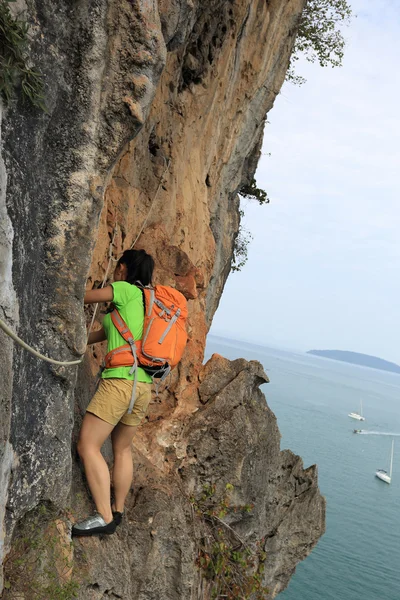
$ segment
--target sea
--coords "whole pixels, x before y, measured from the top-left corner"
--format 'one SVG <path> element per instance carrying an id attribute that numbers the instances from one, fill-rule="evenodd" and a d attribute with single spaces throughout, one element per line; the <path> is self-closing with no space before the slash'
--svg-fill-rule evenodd
<path id="1" fill-rule="evenodd" d="M 326 532 L 308 557 L 298 565 L 287 589 L 278 596 L 283 600 L 400 600 L 400 375 L 301 353 L 280 350 L 216 336 L 209 334 L 206 351 L 206 359 L 216 352 L 230 359 L 241 358 L 261 361 L 271 382 L 262 386 L 268 404 L 276 415 L 281 435 L 281 449 L 288 448 L 303 458 L 305 467 L 318 464 L 319 488 L 327 501 Z M 375 477 L 375 471 L 380 468 L 389 470 L 392 439 L 395 439 L 392 483 L 388 485 Z M 359 422 L 348 417 L 349 412 L 359 412 L 361 399 L 366 420 Z M 366 433 L 354 434 L 353 429 L 362 429 Z"/>

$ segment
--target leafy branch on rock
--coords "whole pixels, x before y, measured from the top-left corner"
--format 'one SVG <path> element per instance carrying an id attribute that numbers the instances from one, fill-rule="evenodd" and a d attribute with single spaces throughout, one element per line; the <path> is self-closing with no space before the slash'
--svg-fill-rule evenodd
<path id="1" fill-rule="evenodd" d="M 253 237 L 250 231 L 245 228 L 241 225 L 240 227 L 234 243 L 232 261 L 231 267 L 231 271 L 235 272 L 239 271 L 243 268 L 246 263 L 248 259 L 248 247 Z"/>
<path id="2" fill-rule="evenodd" d="M 28 100 L 33 106 L 46 110 L 44 102 L 43 82 L 41 73 L 30 68 L 29 63 L 29 40 L 28 36 L 29 24 L 19 17 L 14 17 L 11 12 L 9 4 L 15 0 L 0 0 L 0 93 L 5 103 L 9 103 L 16 88 L 20 88 L 24 100 Z"/>
<path id="3" fill-rule="evenodd" d="M 248 247 L 253 237 L 251 232 L 241 225 L 234 243 L 231 270 L 232 272 L 240 271 L 246 263 L 248 259 Z M 258 201 L 260 205 L 268 204 L 270 201 L 265 191 L 258 187 L 254 175 L 250 182 L 242 185 L 238 192 L 241 197 L 244 198 Z M 240 216 L 244 217 L 244 212 L 240 209 Z"/>
<path id="4" fill-rule="evenodd" d="M 244 198 L 250 199 L 258 201 L 260 205 L 267 204 L 271 201 L 270 200 L 267 195 L 265 191 L 258 187 L 254 176 L 251 181 L 243 185 L 242 186 L 239 191 L 239 194 Z"/>
<path id="5" fill-rule="evenodd" d="M 216 485 L 205 485 L 201 496 L 197 499 L 192 497 L 191 502 L 196 514 L 199 518 L 201 525 L 201 537 L 202 541 L 197 560 L 198 567 L 202 569 L 205 578 L 211 583 L 211 600 L 219 600 L 223 598 L 230 600 L 264 600 L 268 594 L 268 590 L 263 584 L 263 575 L 265 566 L 266 554 L 262 549 L 260 541 L 253 550 L 223 518 L 235 513 L 252 513 L 253 505 L 234 506 L 231 500 L 232 485 L 228 483 L 225 488 L 225 492 L 222 498 L 216 499 Z"/>
<path id="6" fill-rule="evenodd" d="M 319 62 L 321 67 L 341 67 L 346 42 L 340 27 L 349 24 L 353 13 L 350 5 L 347 0 L 308 0 L 301 17 L 298 32 L 294 46 L 290 64 L 286 77 L 287 80 L 300 85 L 305 82 L 304 78 L 295 74 L 294 63 L 303 55 L 310 63 Z"/>

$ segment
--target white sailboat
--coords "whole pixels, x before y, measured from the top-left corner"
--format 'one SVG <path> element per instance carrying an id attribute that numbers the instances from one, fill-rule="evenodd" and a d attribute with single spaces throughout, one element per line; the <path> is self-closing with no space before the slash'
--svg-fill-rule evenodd
<path id="1" fill-rule="evenodd" d="M 360 402 L 360 413 L 352 412 L 348 414 L 349 417 L 359 421 L 365 421 L 365 418 L 362 413 L 362 399 Z"/>
<path id="2" fill-rule="evenodd" d="M 376 472 L 376 477 L 389 484 L 391 483 L 392 470 L 393 464 L 394 443 L 394 438 L 392 441 L 391 455 L 390 464 L 390 468 L 389 475 L 386 470 L 380 469 L 379 468 Z"/>

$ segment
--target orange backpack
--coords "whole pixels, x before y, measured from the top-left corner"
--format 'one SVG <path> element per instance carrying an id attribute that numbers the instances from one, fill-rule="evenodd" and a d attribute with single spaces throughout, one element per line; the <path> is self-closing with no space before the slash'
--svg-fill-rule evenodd
<path id="1" fill-rule="evenodd" d="M 153 288 L 149 286 L 141 288 L 143 292 L 145 313 L 142 340 L 135 340 L 130 330 L 116 308 L 111 313 L 111 318 L 114 325 L 127 343 L 107 353 L 105 360 L 105 368 L 112 368 L 124 366 L 132 366 L 130 374 L 134 373 L 139 366 L 154 378 L 158 378 L 162 381 L 178 363 L 182 356 L 187 342 L 186 321 L 188 313 L 186 299 L 180 292 L 168 286 L 157 285 Z M 136 391 L 136 378 L 135 378 L 130 406 L 128 412 L 132 412 Z"/>

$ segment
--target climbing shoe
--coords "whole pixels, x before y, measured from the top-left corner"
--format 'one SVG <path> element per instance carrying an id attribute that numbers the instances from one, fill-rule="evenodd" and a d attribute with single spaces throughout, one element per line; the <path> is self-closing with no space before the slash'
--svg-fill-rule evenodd
<path id="1" fill-rule="evenodd" d="M 124 512 L 114 511 L 113 512 L 114 523 L 118 526 L 120 525 L 123 517 Z"/>
<path id="2" fill-rule="evenodd" d="M 72 527 L 71 535 L 76 537 L 77 536 L 86 536 L 108 534 L 112 534 L 115 532 L 117 524 L 114 520 L 107 524 L 103 518 L 100 514 L 97 513 L 77 523 Z"/>

